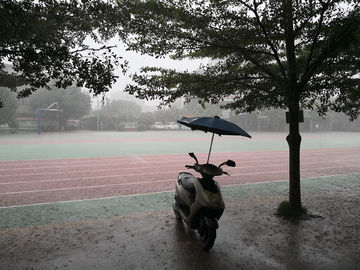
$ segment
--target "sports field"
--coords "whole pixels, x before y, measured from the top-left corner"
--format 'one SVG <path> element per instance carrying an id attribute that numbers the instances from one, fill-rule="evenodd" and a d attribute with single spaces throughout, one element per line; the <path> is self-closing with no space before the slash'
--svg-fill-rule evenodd
<path id="1" fill-rule="evenodd" d="M 209 149 L 211 134 L 207 134 L 200 131 L 157 131 L 135 132 L 101 132 L 74 131 L 76 132 L 43 133 L 39 135 L 35 133 L 0 133 L 0 161 L 34 160 L 45 159 L 91 158 L 129 156 L 184 154 L 188 152 L 207 153 Z M 288 150 L 286 139 L 287 133 L 273 133 L 251 132 L 252 139 L 235 136 L 215 136 L 212 153 L 231 152 L 242 152 Z M 352 147 L 360 147 L 360 133 L 351 133 L 331 132 L 319 133 L 302 133 L 302 149 L 318 149 Z"/>
<path id="2" fill-rule="evenodd" d="M 0 212 L 3 217 L 10 217 L 1 221 L 0 228 L 52 222 L 44 220 L 50 216 L 56 223 L 63 219 L 78 216 L 91 218 L 91 211 L 102 210 L 105 216 L 126 214 L 129 209 L 136 211 L 146 211 L 150 196 L 159 208 L 170 208 L 176 177 L 179 172 L 185 170 L 184 165 L 193 163 L 193 159 L 188 156 L 187 152 L 195 152 L 201 164 L 206 162 L 210 143 L 211 135 L 198 131 L 96 132 L 77 131 L 73 132 L 45 133 L 40 134 L 30 133 L 0 134 Z M 235 201 L 239 199 L 239 187 L 244 191 L 244 184 L 261 183 L 270 183 L 266 188 L 287 195 L 288 186 L 288 148 L 285 138 L 287 133 L 264 133 L 250 132 L 252 139 L 234 136 L 215 136 L 210 163 L 218 164 L 232 158 L 236 163 L 237 167 L 226 169 L 231 176 L 222 176 L 217 178 L 221 185 L 228 201 Z M 359 182 L 360 166 L 360 133 L 336 133 L 302 133 L 301 174 L 302 180 L 337 176 L 342 179 L 341 184 L 349 178 L 349 186 Z M 275 188 L 270 185 L 273 181 L 280 183 Z M 31 217 L 34 212 L 47 214 Z M 318 188 L 312 182 L 309 187 Z M 118 208 L 113 205 L 122 206 Z"/>

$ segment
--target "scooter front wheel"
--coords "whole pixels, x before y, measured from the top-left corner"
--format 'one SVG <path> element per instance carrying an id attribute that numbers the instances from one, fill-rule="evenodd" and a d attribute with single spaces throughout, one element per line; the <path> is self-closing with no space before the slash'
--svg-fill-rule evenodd
<path id="1" fill-rule="evenodd" d="M 179 212 L 178 212 L 174 210 L 175 218 L 180 221 L 182 220 L 182 218 Z"/>
<path id="2" fill-rule="evenodd" d="M 215 241 L 216 235 L 216 229 L 208 226 L 203 226 L 201 230 L 200 239 L 201 240 L 203 249 L 206 251 L 210 250 L 213 246 Z"/>

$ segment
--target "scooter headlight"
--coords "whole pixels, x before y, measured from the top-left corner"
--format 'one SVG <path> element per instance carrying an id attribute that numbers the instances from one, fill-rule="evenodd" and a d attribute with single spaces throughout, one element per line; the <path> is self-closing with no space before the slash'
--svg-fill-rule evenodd
<path id="1" fill-rule="evenodd" d="M 209 200 L 214 203 L 217 203 L 221 201 L 221 196 L 220 192 L 218 192 L 214 193 L 207 190 L 204 190 L 205 193 Z"/>

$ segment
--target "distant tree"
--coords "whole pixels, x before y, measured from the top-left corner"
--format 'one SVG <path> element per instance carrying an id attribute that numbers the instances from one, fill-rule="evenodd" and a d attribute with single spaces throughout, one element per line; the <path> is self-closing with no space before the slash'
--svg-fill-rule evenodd
<path id="1" fill-rule="evenodd" d="M 199 103 L 197 99 L 193 99 L 188 101 L 183 105 L 183 109 L 182 107 L 181 112 L 183 115 L 193 115 L 195 109 Z"/>
<path id="2" fill-rule="evenodd" d="M 60 123 L 60 126 L 64 126 L 67 119 L 78 119 L 86 115 L 90 112 L 91 108 L 91 98 L 89 94 L 76 87 L 68 87 L 67 90 L 54 88 L 51 92 L 46 89 L 40 89 L 35 92 L 29 99 L 29 104 L 33 109 L 35 113 L 39 109 L 45 109 L 55 102 L 58 102 L 58 108 L 62 110 L 62 112 L 51 112 L 45 113 L 46 117 L 52 117 L 58 119 Z"/>
<path id="3" fill-rule="evenodd" d="M 221 116 L 223 110 L 221 109 L 219 104 L 214 104 L 208 103 L 202 104 L 200 103 L 202 102 L 197 99 L 192 99 L 192 100 L 185 104 L 183 108 L 182 109 L 182 114 L 187 115 L 192 115 L 197 117 L 208 116 Z"/>
<path id="4" fill-rule="evenodd" d="M 100 126 L 99 128 L 102 130 L 114 130 L 116 127 L 122 120 L 119 119 L 119 117 L 107 114 L 105 114 L 102 112 L 100 112 L 99 120 Z"/>
<path id="5" fill-rule="evenodd" d="M 0 87 L 3 88 L 3 91 L 9 91 L 9 89 L 15 90 L 16 88 L 17 87 L 22 85 L 23 83 L 16 75 L 11 73 L 11 65 L 2 63 L 0 61 Z M 6 93 L 3 93 L 3 97 L 0 97 L 0 109 L 5 106 L 6 102 L 5 97 Z"/>
<path id="6" fill-rule="evenodd" d="M 283 109 L 266 109 L 261 112 L 261 115 L 267 116 L 269 120 L 269 124 L 267 130 L 272 131 L 283 131 L 285 126 L 286 121 L 285 117 L 286 115 Z"/>
<path id="7" fill-rule="evenodd" d="M 236 114 L 233 112 L 231 112 L 230 115 L 230 121 L 238 125 L 247 131 L 257 130 L 258 124 L 258 114 L 254 112 L 255 113 L 246 113 Z"/>
<path id="8" fill-rule="evenodd" d="M 221 117 L 222 115 L 222 111 L 223 111 L 218 104 L 204 104 L 205 108 L 200 104 L 198 104 L 194 109 L 192 114 L 195 116 L 200 117 L 210 117 L 217 116 Z"/>
<path id="9" fill-rule="evenodd" d="M 160 98 L 163 104 L 169 104 L 182 97 L 189 101 L 193 98 L 199 98 L 202 103 L 217 103 L 227 96 L 232 96 L 234 100 L 225 106 L 238 112 L 251 112 L 268 108 L 289 109 L 290 122 L 287 140 L 289 147 L 289 206 L 292 210 L 301 214 L 300 163 L 300 153 L 301 137 L 299 131 L 299 110 L 304 109 L 316 109 L 320 115 L 330 110 L 343 111 L 352 119 L 356 118 L 360 111 L 359 73 L 360 69 L 360 21 L 358 0 L 304 0 L 300 1 L 286 0 L 233 0 L 223 1 L 201 0 L 121 0 L 123 26 L 122 33 L 129 35 L 126 40 L 129 49 L 158 57 L 171 54 L 174 59 L 195 58 L 209 58 L 215 62 L 201 68 L 201 72 L 178 71 L 173 69 L 147 67 L 141 68 L 141 73 L 133 76 L 134 85 L 129 85 L 125 90 L 141 98 Z"/>
<path id="10" fill-rule="evenodd" d="M 159 110 L 155 111 L 154 114 L 155 121 L 166 122 L 173 122 L 179 119 L 179 110 L 176 106 L 172 106 L 172 107 Z"/>
<path id="11" fill-rule="evenodd" d="M 355 125 L 355 123 L 350 123 L 348 120 L 347 116 L 343 113 L 330 113 L 328 116 L 329 119 L 330 117 L 331 125 L 331 130 L 336 131 L 350 131 L 351 129 L 351 124 L 353 124 L 354 127 Z"/>
<path id="12" fill-rule="evenodd" d="M 133 101 L 119 100 L 112 100 L 112 101 L 104 105 L 101 109 L 102 113 L 110 115 L 119 117 L 122 121 L 127 121 L 127 118 L 130 117 L 132 121 L 140 115 L 142 110 L 141 106 L 137 104 Z"/>
<path id="13" fill-rule="evenodd" d="M 16 94 L 13 92 L 7 91 L 9 90 L 3 87 L 0 87 L 0 100 L 4 101 L 6 105 L 1 108 L 0 106 L 0 125 L 7 124 L 11 130 L 17 127 L 16 119 L 17 115 L 16 113 L 18 106 L 18 101 L 16 98 Z"/>
<path id="14" fill-rule="evenodd" d="M 138 118 L 138 123 L 141 124 L 145 124 L 146 126 L 150 125 L 155 121 L 154 114 L 153 112 L 142 112 L 140 116 Z"/>
<path id="15" fill-rule="evenodd" d="M 115 66 L 119 64 L 119 59 L 112 50 L 113 46 L 103 45 L 118 32 L 118 21 L 119 15 L 115 7 L 116 1 L 93 0 L 89 1 L 45 0 L 1 0 L 0 5 L 0 86 L 16 91 L 19 85 L 27 85 L 17 92 L 19 97 L 26 97 L 40 88 L 50 89 L 54 87 L 59 88 L 68 88 L 75 84 L 78 87 L 86 87 L 91 93 L 96 95 L 108 91 L 116 80 L 117 76 L 114 75 Z M 5 61 L 12 63 L 13 71 L 5 69 Z M 98 45 L 91 46 L 87 45 L 89 40 Z M 126 62 L 121 63 L 122 68 L 126 68 Z M 53 84 L 49 85 L 52 80 Z"/>

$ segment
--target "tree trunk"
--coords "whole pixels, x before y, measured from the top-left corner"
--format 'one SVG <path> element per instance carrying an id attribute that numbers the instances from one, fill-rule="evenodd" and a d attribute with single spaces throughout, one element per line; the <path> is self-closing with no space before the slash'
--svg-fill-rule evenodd
<path id="1" fill-rule="evenodd" d="M 289 106 L 289 134 L 286 138 L 289 146 L 289 179 L 290 177 L 289 186 L 289 206 L 291 210 L 297 211 L 301 211 L 301 198 L 300 175 L 300 153 L 301 137 L 299 131 L 299 106 Z"/>
<path id="2" fill-rule="evenodd" d="M 299 108 L 300 92 L 297 85 L 298 79 L 297 65 L 295 45 L 294 20 L 293 15 L 293 0 L 282 0 L 283 10 L 283 17 L 285 29 L 286 52 L 288 68 L 288 81 L 287 88 L 288 86 L 289 110 L 289 134 L 286 139 L 287 139 L 289 147 L 289 174 L 290 179 L 289 183 L 290 187 L 289 192 L 289 204 L 290 210 L 297 211 L 301 211 L 301 200 L 300 177 L 300 151 L 301 137 L 299 131 Z"/>

